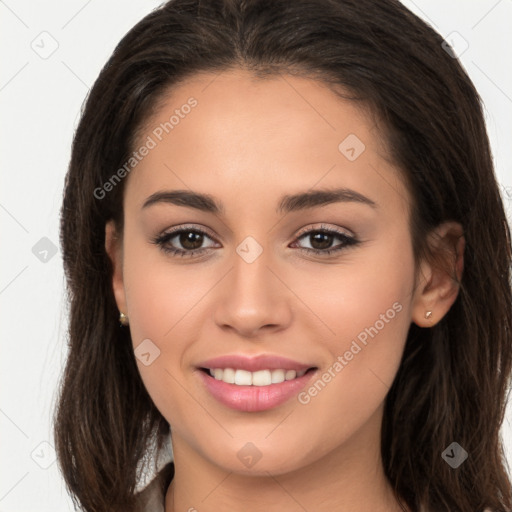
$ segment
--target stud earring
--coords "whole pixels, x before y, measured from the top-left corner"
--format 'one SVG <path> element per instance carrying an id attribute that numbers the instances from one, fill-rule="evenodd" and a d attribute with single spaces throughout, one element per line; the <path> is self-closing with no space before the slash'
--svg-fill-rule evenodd
<path id="1" fill-rule="evenodd" d="M 121 325 L 126 326 L 129 324 L 128 318 L 124 313 L 120 312 L 119 319 Z"/>
<path id="2" fill-rule="evenodd" d="M 425 318 L 428 319 L 430 319 L 432 316 L 432 311 L 427 311 L 425 314 Z"/>

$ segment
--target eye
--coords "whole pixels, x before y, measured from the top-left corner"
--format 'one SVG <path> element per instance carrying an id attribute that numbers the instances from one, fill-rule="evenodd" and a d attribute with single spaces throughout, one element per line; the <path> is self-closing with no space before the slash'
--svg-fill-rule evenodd
<path id="1" fill-rule="evenodd" d="M 157 245 L 167 254 L 183 257 L 192 257 L 205 252 L 215 246 L 215 242 L 212 237 L 205 231 L 199 228 L 182 226 L 154 238 L 151 242 Z M 350 246 L 354 246 L 360 243 L 355 237 L 334 229 L 329 229 L 323 225 L 320 228 L 309 230 L 299 235 L 294 244 L 303 239 L 309 239 L 311 247 L 299 247 L 301 250 L 323 256 L 339 252 Z M 201 247 L 206 240 L 212 240 L 214 244 L 206 247 Z M 342 242 L 332 249 L 332 243 L 336 238 Z M 175 247 L 176 244 L 180 244 L 182 248 Z"/>
<path id="2" fill-rule="evenodd" d="M 304 247 L 301 249 L 320 255 L 327 255 L 339 252 L 350 246 L 356 246 L 359 242 L 356 237 L 334 229 L 329 229 L 323 225 L 318 229 L 309 230 L 299 236 L 297 240 L 305 239 L 310 241 L 311 247 Z M 332 249 L 332 243 L 337 238 L 342 242 Z"/>
<path id="3" fill-rule="evenodd" d="M 181 227 L 158 236 L 151 242 L 157 245 L 166 253 L 177 256 L 186 257 L 194 256 L 200 253 L 207 251 L 210 247 L 201 247 L 204 242 L 205 238 L 212 239 L 205 231 L 195 227 L 193 228 Z M 184 249 L 173 247 L 178 242 Z"/>

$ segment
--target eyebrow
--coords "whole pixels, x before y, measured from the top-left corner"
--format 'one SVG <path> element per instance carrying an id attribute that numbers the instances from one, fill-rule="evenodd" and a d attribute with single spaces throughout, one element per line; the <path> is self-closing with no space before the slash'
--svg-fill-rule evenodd
<path id="1" fill-rule="evenodd" d="M 338 188 L 334 189 L 315 190 L 289 195 L 282 196 L 275 213 L 283 213 L 294 212 L 316 207 L 324 206 L 339 202 L 354 202 L 368 205 L 373 208 L 377 208 L 377 204 L 372 200 L 356 191 L 345 188 Z M 166 203 L 193 208 L 214 214 L 221 215 L 225 213 L 225 209 L 223 204 L 210 195 L 186 190 L 175 190 L 173 191 L 160 191 L 156 192 L 147 198 L 142 207 L 144 209 L 152 205 L 162 203 Z"/>

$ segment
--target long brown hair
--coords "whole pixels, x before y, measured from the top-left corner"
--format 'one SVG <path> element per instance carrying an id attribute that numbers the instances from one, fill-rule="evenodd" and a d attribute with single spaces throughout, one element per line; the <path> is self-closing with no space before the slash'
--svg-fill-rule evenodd
<path id="1" fill-rule="evenodd" d="M 416 260 L 433 257 L 426 242 L 429 231 L 447 219 L 462 224 L 466 241 L 464 270 L 458 298 L 446 316 L 430 330 L 411 325 L 401 365 L 386 400 L 382 429 L 382 454 L 386 475 L 396 492 L 412 510 L 482 512 L 486 507 L 495 512 L 512 511 L 512 493 L 500 432 L 506 406 L 512 367 L 512 311 L 510 231 L 495 176 L 479 95 L 457 59 L 447 52 L 441 36 L 396 0 L 171 0 L 146 16 L 123 37 L 90 91 L 74 139 L 61 212 L 61 241 L 70 307 L 69 351 L 54 420 L 55 443 L 60 467 L 74 502 L 88 512 L 133 511 L 137 464 L 147 450 L 150 436 L 156 433 L 161 444 L 170 427 L 152 402 L 139 375 L 128 330 L 120 327 L 112 287 L 112 266 L 105 250 L 105 222 L 114 218 L 121 233 L 123 225 L 123 180 L 104 195 L 97 192 L 129 158 L 139 130 L 167 91 L 193 73 L 243 68 L 262 79 L 289 72 L 320 80 L 371 108 L 387 129 L 383 137 L 410 190 L 413 203 L 411 232 Z M 467 460 L 455 470 L 440 455 L 454 441 L 469 453 Z"/>

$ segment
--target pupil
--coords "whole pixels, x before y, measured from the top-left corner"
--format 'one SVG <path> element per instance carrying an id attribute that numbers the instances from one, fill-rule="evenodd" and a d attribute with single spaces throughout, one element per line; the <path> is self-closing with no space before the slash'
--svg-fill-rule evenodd
<path id="1" fill-rule="evenodd" d="M 329 247 L 332 241 L 332 237 L 333 235 L 325 233 L 317 233 L 313 235 L 311 235 L 313 239 L 312 242 L 314 241 L 315 243 L 312 243 L 312 246 L 316 249 L 324 249 Z M 316 241 L 317 242 L 320 242 L 319 246 L 315 246 L 315 245 Z M 322 243 L 322 239 L 323 237 L 323 241 Z"/>
<path id="2" fill-rule="evenodd" d="M 189 232 L 180 234 L 180 242 L 184 248 L 192 250 L 200 248 L 202 244 L 203 235 L 199 233 Z"/>

